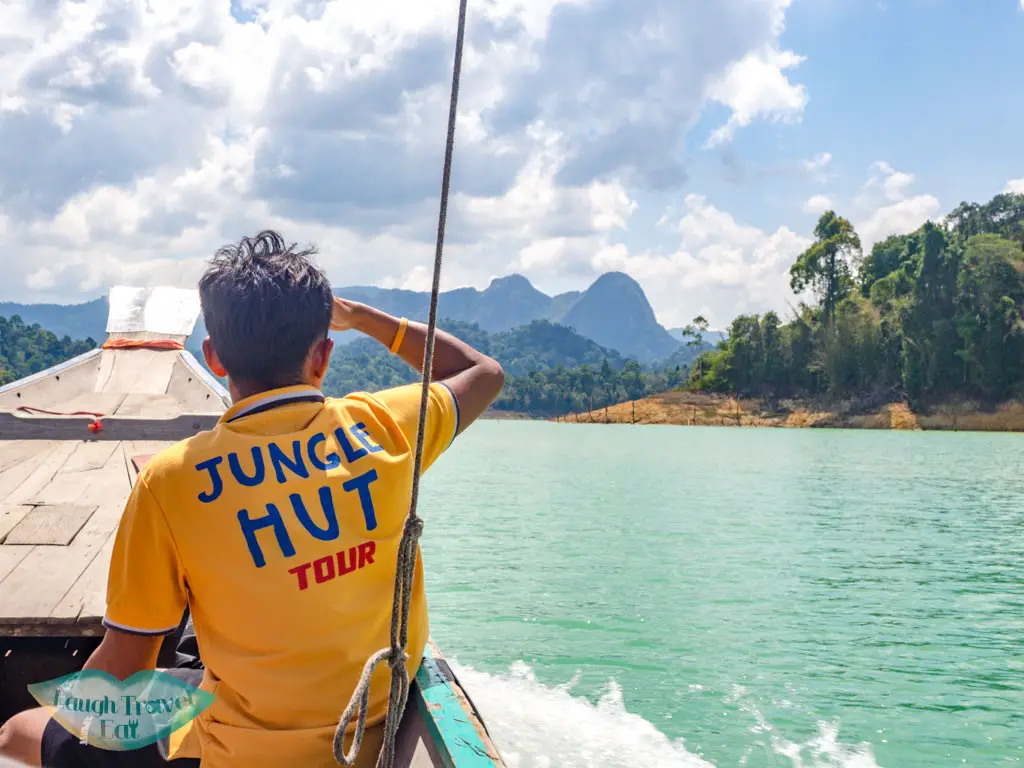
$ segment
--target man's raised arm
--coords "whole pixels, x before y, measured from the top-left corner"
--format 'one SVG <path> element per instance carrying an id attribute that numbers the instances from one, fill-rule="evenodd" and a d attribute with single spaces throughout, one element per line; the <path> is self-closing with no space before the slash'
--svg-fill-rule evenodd
<path id="1" fill-rule="evenodd" d="M 431 379 L 447 385 L 455 397 L 459 408 L 459 433 L 483 414 L 499 395 L 504 384 L 504 373 L 498 362 L 447 333 L 436 329 Z M 331 329 L 336 331 L 357 330 L 391 348 L 401 327 L 401 320 L 381 311 L 356 302 L 335 298 Z M 417 370 L 422 371 L 426 343 L 427 329 L 426 324 L 409 321 L 396 353 L 401 359 Z"/>

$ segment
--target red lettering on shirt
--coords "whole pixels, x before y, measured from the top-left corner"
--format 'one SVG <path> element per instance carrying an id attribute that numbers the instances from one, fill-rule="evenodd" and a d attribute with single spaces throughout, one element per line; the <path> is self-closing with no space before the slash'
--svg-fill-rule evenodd
<path id="1" fill-rule="evenodd" d="M 375 542 L 370 541 L 359 544 L 358 548 L 359 558 L 359 566 L 361 569 L 364 565 L 373 563 L 373 555 L 375 551 Z"/>
<path id="2" fill-rule="evenodd" d="M 288 572 L 297 575 L 299 588 L 301 590 L 307 589 L 308 585 L 308 578 L 306 572 L 311 567 L 311 563 L 306 563 L 289 570 Z"/>
<path id="3" fill-rule="evenodd" d="M 309 579 L 308 572 L 312 567 L 315 583 L 321 584 L 343 576 L 373 564 L 376 547 L 375 541 L 367 541 L 334 554 L 304 563 L 288 570 L 288 574 L 295 574 L 297 587 L 301 592 L 309 587 Z"/>

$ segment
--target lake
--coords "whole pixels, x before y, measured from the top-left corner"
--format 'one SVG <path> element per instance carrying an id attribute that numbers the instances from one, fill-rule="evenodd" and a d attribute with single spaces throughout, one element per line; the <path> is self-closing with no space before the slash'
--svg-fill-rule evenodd
<path id="1" fill-rule="evenodd" d="M 614 426 L 482 421 L 463 434 L 425 478 L 420 511 L 426 522 L 423 545 L 433 636 L 456 668 L 510 766 L 883 766 L 892 768 L 1017 765 L 1024 761 L 1024 435 Z"/>

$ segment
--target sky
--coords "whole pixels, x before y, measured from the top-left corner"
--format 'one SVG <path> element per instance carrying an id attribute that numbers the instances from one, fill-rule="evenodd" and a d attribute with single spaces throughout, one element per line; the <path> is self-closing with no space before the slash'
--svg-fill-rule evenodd
<path id="1" fill-rule="evenodd" d="M 679 327 L 700 313 L 720 329 L 739 313 L 791 310 L 788 268 L 811 241 L 817 217 L 830 207 L 853 222 L 865 246 L 939 218 L 964 200 L 982 202 L 1006 190 L 1024 190 L 1023 0 L 470 0 L 442 285 L 486 287 L 493 277 L 521 273 L 547 294 L 583 289 L 604 271 L 621 270 L 639 280 L 663 325 Z M 193 286 L 214 249 L 269 227 L 301 245 L 314 244 L 334 286 L 371 285 L 426 290 L 431 282 L 458 0 L 6 0 L 0 11 L 0 301 L 73 303 L 104 295 L 113 284 Z"/>

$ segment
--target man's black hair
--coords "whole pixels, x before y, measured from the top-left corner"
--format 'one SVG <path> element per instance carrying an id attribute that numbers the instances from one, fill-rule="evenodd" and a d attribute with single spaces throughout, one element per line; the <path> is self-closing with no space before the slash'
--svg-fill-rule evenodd
<path id="1" fill-rule="evenodd" d="M 211 342 L 222 364 L 232 379 L 264 390 L 305 383 L 303 379 L 303 365 L 313 344 L 328 335 L 334 298 L 327 277 L 311 260 L 317 249 L 296 250 L 295 245 L 288 246 L 278 232 L 264 231 L 252 238 L 243 238 L 238 244 L 219 248 L 199 283 L 202 311 Z"/>

